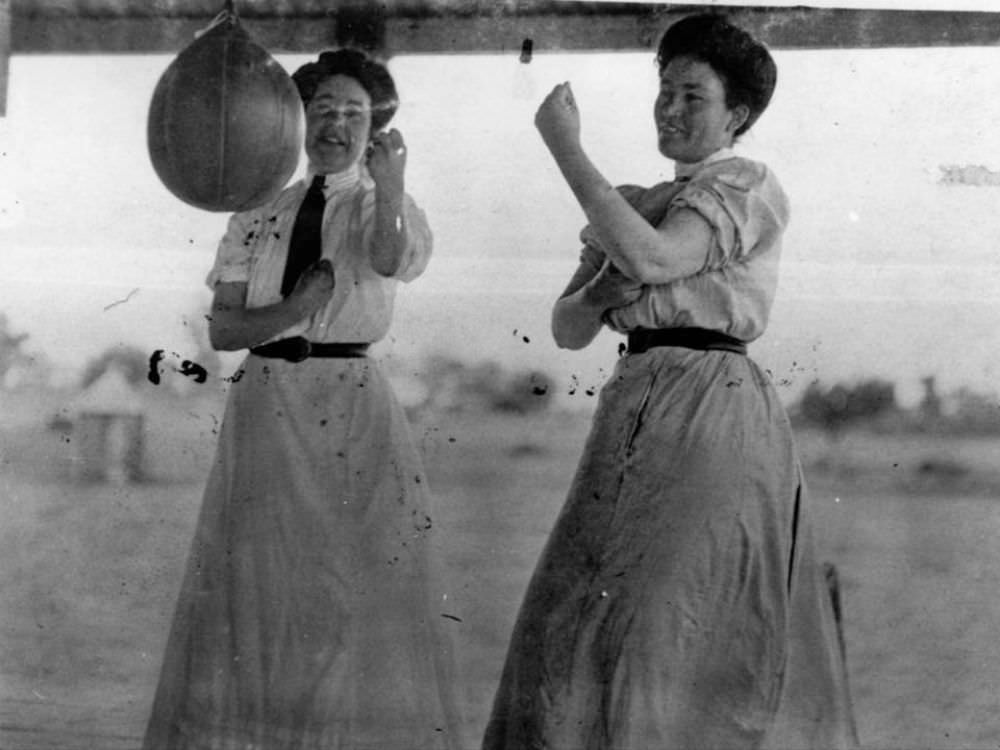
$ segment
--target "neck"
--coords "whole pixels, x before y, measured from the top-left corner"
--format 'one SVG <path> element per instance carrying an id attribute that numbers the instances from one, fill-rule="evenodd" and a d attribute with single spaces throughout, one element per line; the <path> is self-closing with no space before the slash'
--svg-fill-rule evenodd
<path id="1" fill-rule="evenodd" d="M 338 172 L 327 172 L 321 169 L 318 169 L 310 165 L 307 175 L 307 181 L 318 175 L 325 175 L 325 188 L 327 189 L 350 185 L 356 182 L 360 176 L 360 164 L 356 163 L 346 169 Z"/>
<path id="2" fill-rule="evenodd" d="M 732 146 L 722 146 L 699 161 L 691 162 L 687 162 L 675 161 L 675 173 L 676 177 L 689 177 L 699 170 L 705 165 L 721 159 L 727 158 L 733 155 Z"/>

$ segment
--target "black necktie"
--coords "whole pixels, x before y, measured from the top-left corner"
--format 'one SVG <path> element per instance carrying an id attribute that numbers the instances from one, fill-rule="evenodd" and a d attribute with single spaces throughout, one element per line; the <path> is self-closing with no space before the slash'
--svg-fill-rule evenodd
<path id="1" fill-rule="evenodd" d="M 287 259 L 281 286 L 281 293 L 284 298 L 291 292 L 303 271 L 322 257 L 321 239 L 325 198 L 323 191 L 325 175 L 316 175 L 313 180 L 300 207 L 292 229 Z"/>

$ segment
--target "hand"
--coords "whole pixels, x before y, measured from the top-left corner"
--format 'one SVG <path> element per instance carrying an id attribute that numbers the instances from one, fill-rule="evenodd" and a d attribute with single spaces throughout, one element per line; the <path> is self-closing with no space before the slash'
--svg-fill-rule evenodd
<path id="1" fill-rule="evenodd" d="M 580 148 L 580 117 L 570 85 L 567 81 L 555 87 L 541 104 L 535 116 L 535 125 L 551 153 L 558 159 L 560 155 L 575 148 Z"/>
<path id="2" fill-rule="evenodd" d="M 634 281 L 623 274 L 610 260 L 606 259 L 600 270 L 586 285 L 586 296 L 589 303 L 604 311 L 625 306 L 637 300 L 641 295 L 643 286 L 640 282 Z"/>
<path id="3" fill-rule="evenodd" d="M 374 135 L 368 148 L 367 164 L 369 172 L 377 187 L 383 189 L 395 190 L 402 194 L 407 154 L 407 150 L 401 134 L 397 129 L 392 130 Z"/>
<path id="4" fill-rule="evenodd" d="M 321 259 L 304 270 L 300 276 L 290 296 L 296 298 L 304 303 L 309 315 L 326 305 L 332 296 L 335 286 L 335 276 L 331 261 L 327 259 Z"/>

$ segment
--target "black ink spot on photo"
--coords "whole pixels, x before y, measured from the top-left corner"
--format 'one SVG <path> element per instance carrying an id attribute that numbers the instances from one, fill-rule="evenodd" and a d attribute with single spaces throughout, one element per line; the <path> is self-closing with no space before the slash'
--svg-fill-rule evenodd
<path id="1" fill-rule="evenodd" d="M 520 55 L 519 59 L 522 64 L 530 64 L 532 60 L 533 50 L 533 40 L 530 38 L 525 38 L 522 43 Z"/>
<path id="2" fill-rule="evenodd" d="M 183 360 L 181 366 L 180 371 L 183 375 L 194 378 L 195 382 L 200 383 L 206 382 L 207 378 L 207 372 L 205 368 L 199 364 L 188 360 Z"/>
<path id="3" fill-rule="evenodd" d="M 160 373 L 159 362 L 163 360 L 164 356 L 164 350 L 155 350 L 151 355 L 149 359 L 149 371 L 147 377 L 152 384 L 157 385 L 160 383 Z"/>

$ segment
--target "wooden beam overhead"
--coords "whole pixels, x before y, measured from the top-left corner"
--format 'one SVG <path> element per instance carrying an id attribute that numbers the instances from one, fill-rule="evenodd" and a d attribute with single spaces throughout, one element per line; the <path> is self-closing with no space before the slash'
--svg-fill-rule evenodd
<path id="1" fill-rule="evenodd" d="M 389 54 L 517 52 L 525 39 L 532 39 L 534 51 L 652 50 L 662 30 L 676 17 L 708 9 L 701 5 L 530 0 L 392 0 L 381 2 L 298 0 L 251 0 L 234 4 L 246 30 L 261 44 L 273 52 L 310 52 L 341 44 L 355 44 Z M 220 0 L 154 0 L 145 4 L 119 0 L 3 0 L 11 4 L 11 49 L 14 54 L 51 53 L 122 53 L 177 52 L 224 7 Z M 1000 13 L 973 11 L 925 11 L 712 5 L 710 9 L 725 13 L 775 48 L 847 48 L 945 46 L 988 46 L 1000 43 Z"/>
<path id="2" fill-rule="evenodd" d="M 11 31 L 10 0 L 0 0 L 0 117 L 6 117 L 7 92 L 9 72 L 9 60 L 11 52 Z"/>

